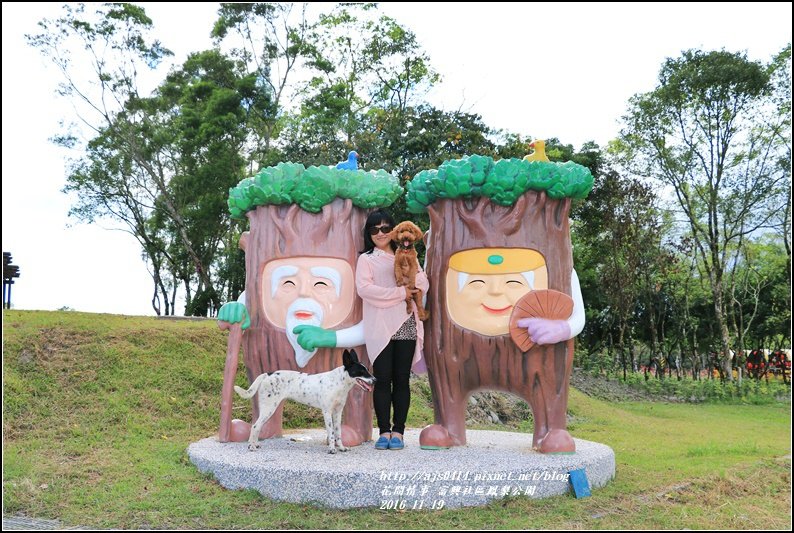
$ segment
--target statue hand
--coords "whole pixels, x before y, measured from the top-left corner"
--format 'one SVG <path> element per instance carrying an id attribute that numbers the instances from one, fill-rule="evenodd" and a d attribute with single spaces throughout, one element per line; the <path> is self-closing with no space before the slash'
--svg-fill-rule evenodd
<path id="1" fill-rule="evenodd" d="M 326 347 L 335 348 L 337 341 L 336 332 L 332 330 L 327 330 L 317 326 L 307 325 L 299 325 L 293 329 L 293 333 L 297 335 L 297 341 L 300 346 L 306 350 L 314 350 L 321 347 Z"/>
<path id="2" fill-rule="evenodd" d="M 553 320 L 542 318 L 525 318 L 517 321 L 518 327 L 525 327 L 533 342 L 539 345 L 552 344 L 563 341 L 566 341 L 572 338 L 570 327 L 567 321 L 563 320 Z"/>
<path id="3" fill-rule="evenodd" d="M 244 330 L 250 327 L 250 318 L 244 304 L 237 302 L 228 302 L 221 307 L 218 314 L 218 321 L 226 322 L 233 324 L 240 322 L 244 322 L 241 327 Z"/>

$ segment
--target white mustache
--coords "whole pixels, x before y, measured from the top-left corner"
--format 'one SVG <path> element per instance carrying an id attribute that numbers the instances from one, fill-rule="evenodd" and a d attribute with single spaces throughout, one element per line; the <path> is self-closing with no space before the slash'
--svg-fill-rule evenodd
<path id="1" fill-rule="evenodd" d="M 301 368 L 305 367 L 318 350 L 316 349 L 310 352 L 302 348 L 297 341 L 297 337 L 292 330 L 299 325 L 306 325 L 321 326 L 323 318 L 323 309 L 316 300 L 308 298 L 299 298 L 291 303 L 287 311 L 286 322 L 286 335 L 295 352 L 295 356 L 297 364 Z M 304 320 L 296 318 L 295 314 L 302 311 L 313 313 L 312 317 Z"/>

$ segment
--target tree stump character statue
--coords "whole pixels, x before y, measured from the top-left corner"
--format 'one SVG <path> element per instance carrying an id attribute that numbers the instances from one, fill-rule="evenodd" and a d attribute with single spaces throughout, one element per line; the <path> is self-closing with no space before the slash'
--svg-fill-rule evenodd
<path id="1" fill-rule="evenodd" d="M 250 424 L 230 418 L 231 393 L 241 336 L 247 375 L 250 384 L 260 373 L 286 369 L 309 373 L 325 372 L 341 365 L 343 345 L 356 345 L 335 336 L 363 337 L 357 329 L 362 317 L 362 304 L 355 291 L 355 268 L 359 251 L 363 248 L 362 230 L 368 209 L 390 205 L 403 192 L 397 180 L 385 171 L 370 172 L 313 166 L 306 169 L 301 164 L 281 163 L 244 180 L 230 191 L 229 206 L 233 217 L 248 216 L 251 231 L 243 233 L 240 244 L 246 255 L 246 280 L 245 301 L 225 304 L 218 316 L 221 328 L 231 329 L 224 382 L 219 440 L 247 441 Z M 372 401 L 368 393 L 356 388 L 349 393 L 343 416 L 343 443 L 353 447 L 372 438 Z M 304 349 L 298 341 L 299 326 L 313 326 L 317 329 L 341 328 L 338 332 L 328 331 L 335 341 L 315 346 L 335 346 L 339 348 Z M 282 404 L 261 430 L 260 439 L 282 435 Z M 258 406 L 253 402 L 253 419 L 258 418 Z M 360 360 L 369 361 L 365 354 Z"/>
<path id="2" fill-rule="evenodd" d="M 426 272 L 432 281 L 428 301 L 432 312 L 426 335 L 425 355 L 435 408 L 435 424 L 424 429 L 419 439 L 423 449 L 466 444 L 465 417 L 468 395 L 482 388 L 516 393 L 530 404 L 534 419 L 533 447 L 544 453 L 573 453 L 576 445 L 566 429 L 568 384 L 573 360 L 573 339 L 584 327 L 584 312 L 578 281 L 573 266 L 568 217 L 571 198 L 584 198 L 592 188 L 593 177 L 582 165 L 513 159 L 496 161 L 477 155 L 443 163 L 437 170 L 421 171 L 408 185 L 407 205 L 415 213 L 427 208 L 430 216 L 430 230 L 427 236 Z"/>

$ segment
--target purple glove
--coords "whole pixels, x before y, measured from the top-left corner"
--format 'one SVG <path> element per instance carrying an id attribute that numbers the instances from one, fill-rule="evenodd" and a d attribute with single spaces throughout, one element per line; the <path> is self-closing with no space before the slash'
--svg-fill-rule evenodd
<path id="1" fill-rule="evenodd" d="M 517 321 L 518 327 L 525 327 L 533 342 L 539 345 L 552 344 L 563 341 L 566 341 L 572 338 L 570 327 L 567 321 L 563 320 L 553 320 L 542 318 L 525 318 Z"/>

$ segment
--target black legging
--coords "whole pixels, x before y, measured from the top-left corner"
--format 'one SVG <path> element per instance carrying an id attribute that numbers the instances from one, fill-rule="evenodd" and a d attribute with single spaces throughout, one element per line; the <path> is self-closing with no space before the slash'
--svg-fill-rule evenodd
<path id="1" fill-rule="evenodd" d="M 410 402 L 410 392 L 409 383 L 411 366 L 415 350 L 416 340 L 391 340 L 375 360 L 373 364 L 373 372 L 376 379 L 373 398 L 378 425 L 381 434 L 392 432 L 404 434 L 406 420 Z M 390 425 L 390 410 L 392 403 L 394 407 L 393 425 Z"/>

